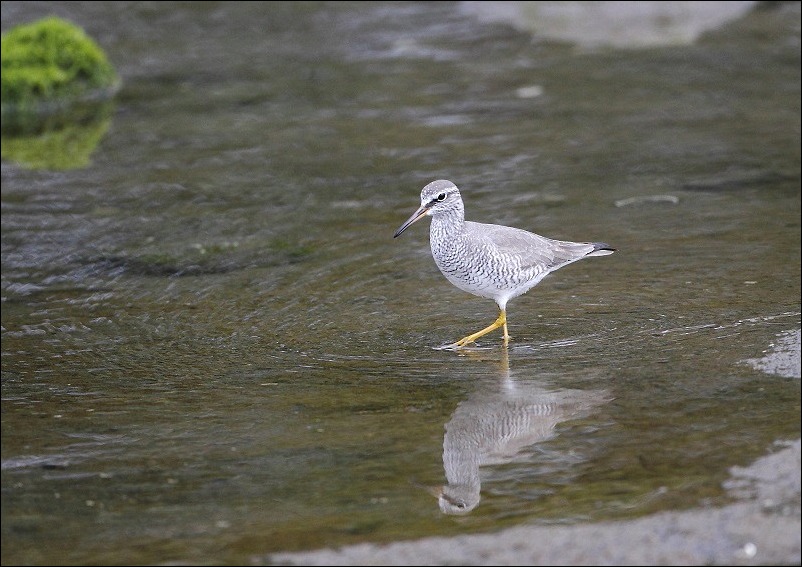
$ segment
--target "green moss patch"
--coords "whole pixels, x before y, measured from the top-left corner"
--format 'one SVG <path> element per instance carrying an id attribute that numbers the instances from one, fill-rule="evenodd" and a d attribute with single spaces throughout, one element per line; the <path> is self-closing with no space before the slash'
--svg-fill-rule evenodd
<path id="1" fill-rule="evenodd" d="M 41 128 L 41 121 L 48 121 L 52 127 L 52 115 L 64 113 L 78 103 L 84 105 L 108 100 L 117 92 L 120 82 L 116 72 L 103 51 L 80 27 L 56 17 L 50 17 L 32 23 L 17 26 L 2 35 L 2 117 L 4 134 L 26 133 Z"/>

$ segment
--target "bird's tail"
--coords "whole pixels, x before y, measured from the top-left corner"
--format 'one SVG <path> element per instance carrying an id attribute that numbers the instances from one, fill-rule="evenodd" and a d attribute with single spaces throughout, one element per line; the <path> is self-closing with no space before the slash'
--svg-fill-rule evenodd
<path id="1" fill-rule="evenodd" d="M 605 243 L 600 242 L 591 243 L 594 249 L 589 253 L 585 256 L 602 256 L 611 254 L 617 250 L 609 245 Z"/>

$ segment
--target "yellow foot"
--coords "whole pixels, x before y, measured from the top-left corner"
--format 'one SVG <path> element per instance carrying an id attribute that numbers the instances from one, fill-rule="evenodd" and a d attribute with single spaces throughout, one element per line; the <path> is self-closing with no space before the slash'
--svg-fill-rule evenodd
<path id="1" fill-rule="evenodd" d="M 504 328 L 504 344 L 507 345 L 510 338 L 507 331 L 506 316 L 505 310 L 501 310 L 500 314 L 496 320 L 489 326 L 477 332 L 467 336 L 444 348 L 453 348 L 455 349 L 462 348 L 469 344 L 474 342 L 479 338 L 503 326 Z"/>

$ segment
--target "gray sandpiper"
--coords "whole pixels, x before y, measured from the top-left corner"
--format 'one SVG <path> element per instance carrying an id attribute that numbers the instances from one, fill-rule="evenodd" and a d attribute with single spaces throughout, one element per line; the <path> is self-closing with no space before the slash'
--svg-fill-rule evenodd
<path id="1" fill-rule="evenodd" d="M 421 192 L 421 206 L 395 231 L 394 238 L 399 236 L 411 225 L 425 216 L 431 216 L 430 237 L 431 251 L 436 264 L 445 277 L 458 288 L 475 295 L 495 300 L 501 312 L 492 324 L 443 348 L 462 348 L 503 325 L 505 347 L 509 341 L 506 317 L 506 305 L 509 300 L 525 293 L 540 282 L 547 274 L 585 257 L 611 255 L 616 249 L 605 243 L 597 242 L 573 242 L 550 239 L 524 230 L 500 225 L 480 223 L 465 220 L 463 201 L 456 185 L 448 180 L 437 180 L 426 185 Z"/>

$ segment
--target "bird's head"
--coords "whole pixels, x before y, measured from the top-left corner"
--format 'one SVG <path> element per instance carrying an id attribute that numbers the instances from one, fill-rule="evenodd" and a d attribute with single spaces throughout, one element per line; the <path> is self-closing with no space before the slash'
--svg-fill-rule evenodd
<path id="1" fill-rule="evenodd" d="M 410 226 L 425 216 L 436 216 L 441 214 L 456 213 L 460 215 L 464 215 L 464 208 L 460 193 L 455 184 L 447 180 L 437 180 L 426 185 L 421 192 L 421 205 L 399 228 L 394 234 L 394 238 L 399 236 Z"/>

